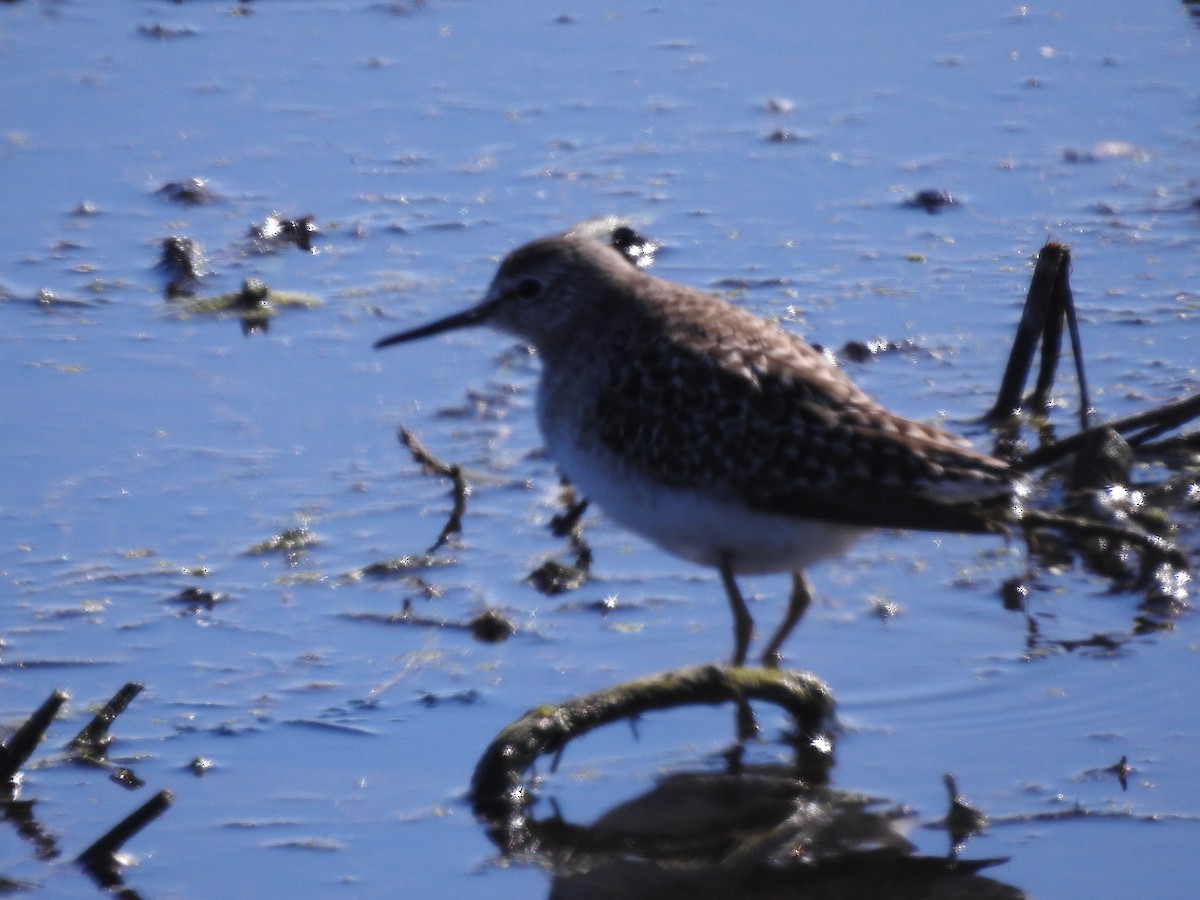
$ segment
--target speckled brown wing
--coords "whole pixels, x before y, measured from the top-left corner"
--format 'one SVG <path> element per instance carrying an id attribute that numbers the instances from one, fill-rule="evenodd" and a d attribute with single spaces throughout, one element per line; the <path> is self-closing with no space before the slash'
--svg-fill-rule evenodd
<path id="1" fill-rule="evenodd" d="M 656 326 L 643 329 L 633 321 L 627 356 L 598 394 L 596 416 L 600 439 L 639 471 L 668 486 L 699 488 L 742 497 L 751 508 L 793 516 L 867 526 L 972 531 L 991 530 L 995 515 L 983 501 L 1011 496 L 1013 479 L 1005 463 L 965 448 L 964 442 L 946 432 L 889 414 L 811 347 L 773 325 L 712 297 L 676 287 L 670 301 L 655 306 Z"/>

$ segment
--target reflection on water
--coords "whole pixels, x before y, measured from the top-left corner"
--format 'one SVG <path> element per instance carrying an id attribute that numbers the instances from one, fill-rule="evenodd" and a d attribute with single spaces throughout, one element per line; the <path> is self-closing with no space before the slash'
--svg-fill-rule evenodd
<path id="1" fill-rule="evenodd" d="M 834 789 L 828 783 L 833 764 L 832 699 L 826 686 L 803 672 L 711 667 L 666 672 L 552 706 L 540 706 L 504 729 L 482 756 L 472 782 L 472 804 L 504 858 L 547 867 L 555 873 L 550 895 L 557 898 L 694 896 L 699 897 L 759 896 L 916 897 L 1023 897 L 1021 892 L 975 873 L 1004 860 L 966 860 L 958 856 L 969 838 L 986 827 L 986 818 L 959 795 L 954 778 L 946 775 L 950 808 L 942 824 L 949 837 L 949 853 L 940 857 L 921 856 L 903 832 L 912 825 L 912 815 L 863 796 Z M 743 766 L 744 745 L 726 754 L 726 771 L 680 771 L 658 780 L 653 789 L 602 814 L 589 826 L 566 822 L 551 796 L 538 797 L 526 777 L 538 755 L 554 752 L 557 761 L 570 743 L 593 729 L 654 710 L 658 715 L 690 704 L 722 702 L 768 700 L 787 709 L 793 721 L 788 740 L 794 756 L 789 764 Z M 538 819 L 533 807 L 550 802 L 555 814 Z"/>
<path id="2" fill-rule="evenodd" d="M 705 898 L 740 896 L 865 898 L 883 896 L 921 898 L 1022 898 L 1024 892 L 979 873 L 1005 860 L 919 855 L 903 832 L 912 825 L 911 816 L 861 795 L 827 788 L 808 788 L 785 771 L 764 769 L 733 776 L 678 772 L 645 794 L 609 811 L 587 830 L 554 821 L 539 829 L 539 860 L 559 860 L 550 897 L 576 899 L 618 896 L 644 898 L 678 895 Z"/>

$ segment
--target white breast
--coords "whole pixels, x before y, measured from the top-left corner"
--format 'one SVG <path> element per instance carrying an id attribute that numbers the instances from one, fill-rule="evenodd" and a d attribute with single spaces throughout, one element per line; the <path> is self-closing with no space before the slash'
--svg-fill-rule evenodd
<path id="1" fill-rule="evenodd" d="M 828 557 L 839 555 L 864 533 L 864 529 L 751 510 L 734 495 L 715 496 L 707 492 L 666 486 L 639 476 L 606 447 L 586 440 L 572 424 L 559 416 L 554 423 L 542 422 L 549 452 L 567 478 L 591 501 L 619 524 L 680 557 L 705 566 L 718 567 L 722 559 L 731 559 L 735 574 L 760 574 L 801 569 Z"/>

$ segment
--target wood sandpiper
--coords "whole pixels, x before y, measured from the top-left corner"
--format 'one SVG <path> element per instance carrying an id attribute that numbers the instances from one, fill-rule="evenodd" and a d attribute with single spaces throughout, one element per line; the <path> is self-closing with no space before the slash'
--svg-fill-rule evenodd
<path id="1" fill-rule="evenodd" d="M 700 290 L 651 276 L 595 233 L 579 230 L 527 243 L 504 258 L 482 303 L 459 313 L 377 341 L 377 349 L 474 325 L 488 325 L 532 345 L 541 361 L 536 414 L 549 452 L 566 478 L 617 522 L 680 557 L 718 570 L 734 616 L 734 665 L 744 665 L 754 625 L 734 576 L 792 571 L 793 585 L 784 619 L 765 646 L 763 664 L 778 666 L 784 642 L 809 605 L 812 593 L 802 569 L 842 552 L 869 528 L 998 533 L 1019 511 L 1021 480 L 1005 461 L 971 450 L 964 440 L 936 427 L 894 415 L 866 395 L 828 357 L 780 327 Z"/>

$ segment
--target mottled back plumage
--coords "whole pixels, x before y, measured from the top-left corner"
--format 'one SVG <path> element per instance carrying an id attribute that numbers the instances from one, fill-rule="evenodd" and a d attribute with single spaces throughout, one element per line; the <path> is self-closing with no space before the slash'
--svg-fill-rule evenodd
<path id="1" fill-rule="evenodd" d="M 624 354 L 594 398 L 596 426 L 604 441 L 649 476 L 671 485 L 701 485 L 738 494 L 752 507 L 772 512 L 859 525 L 973 531 L 988 529 L 988 520 L 975 501 L 1010 494 L 1012 476 L 1006 463 L 969 450 L 963 441 L 942 430 L 893 415 L 870 398 L 819 352 L 779 327 L 699 291 L 677 289 L 631 321 Z"/>

